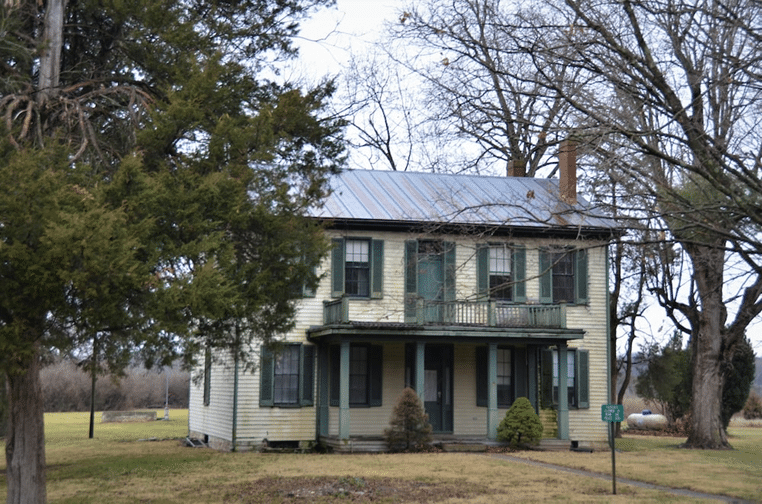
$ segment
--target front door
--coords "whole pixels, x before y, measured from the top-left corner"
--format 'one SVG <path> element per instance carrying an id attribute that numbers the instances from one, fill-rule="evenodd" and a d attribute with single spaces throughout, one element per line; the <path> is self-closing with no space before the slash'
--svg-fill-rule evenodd
<path id="1" fill-rule="evenodd" d="M 452 345 L 425 345 L 424 361 L 424 408 L 429 417 L 429 421 L 435 433 L 451 433 L 453 429 L 453 349 Z"/>
<path id="2" fill-rule="evenodd" d="M 418 294 L 422 299 L 424 303 L 423 314 L 424 322 L 440 322 L 442 319 L 442 305 L 444 290 L 444 267 L 441 242 L 425 241 L 419 243 L 418 266 Z"/>

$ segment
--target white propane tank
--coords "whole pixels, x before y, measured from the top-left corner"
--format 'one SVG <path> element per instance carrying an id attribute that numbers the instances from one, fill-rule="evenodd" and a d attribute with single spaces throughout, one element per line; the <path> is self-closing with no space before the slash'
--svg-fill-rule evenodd
<path id="1" fill-rule="evenodd" d="M 629 428 L 641 430 L 661 430 L 667 428 L 667 420 L 665 416 L 660 414 L 653 414 L 649 412 L 647 413 L 636 413 L 630 414 L 627 418 L 627 424 Z"/>

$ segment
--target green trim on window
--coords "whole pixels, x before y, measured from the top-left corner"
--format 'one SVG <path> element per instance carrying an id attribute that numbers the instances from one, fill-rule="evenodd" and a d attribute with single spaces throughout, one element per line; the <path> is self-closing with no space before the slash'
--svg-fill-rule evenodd
<path id="1" fill-rule="evenodd" d="M 540 249 L 539 254 L 539 273 L 540 291 L 539 295 L 541 304 L 550 304 L 553 302 L 552 295 L 552 272 L 551 255 L 547 249 Z"/>
<path id="2" fill-rule="evenodd" d="M 480 299 L 489 299 L 489 257 L 490 249 L 489 244 L 478 244 L 476 250 L 477 285 L 477 292 Z"/>
<path id="3" fill-rule="evenodd" d="M 343 295 L 344 291 L 345 257 L 345 244 L 343 239 L 332 239 L 333 248 L 332 250 L 331 291 L 331 297 L 335 298 Z"/>
<path id="4" fill-rule="evenodd" d="M 371 243 L 371 276 L 370 297 L 373 299 L 381 299 L 383 296 L 383 258 L 384 244 L 383 240 L 378 240 L 374 239 Z"/>
<path id="5" fill-rule="evenodd" d="M 575 253 L 575 302 L 578 304 L 587 304 L 588 298 L 588 258 L 587 250 L 583 249 L 579 249 Z"/>
<path id="6" fill-rule="evenodd" d="M 589 396 L 589 354 L 588 350 L 582 349 L 575 349 L 575 376 L 576 382 L 575 391 L 577 408 L 582 409 L 587 409 L 590 407 Z"/>
<path id="7" fill-rule="evenodd" d="M 404 314 L 406 322 L 416 322 L 416 313 L 418 293 L 417 292 L 418 287 L 417 284 L 418 271 L 417 266 L 418 244 L 417 240 L 407 240 L 405 243 L 404 269 L 405 273 L 405 299 Z"/>
<path id="8" fill-rule="evenodd" d="M 513 263 L 514 285 L 514 301 L 518 303 L 525 303 L 527 299 L 526 296 L 526 250 L 524 246 L 515 245 L 517 246 L 513 246 Z"/>
<path id="9" fill-rule="evenodd" d="M 259 405 L 263 407 L 269 407 L 274 406 L 274 393 L 273 389 L 274 383 L 274 355 L 271 350 L 262 346 L 261 351 L 260 378 L 260 386 Z"/>

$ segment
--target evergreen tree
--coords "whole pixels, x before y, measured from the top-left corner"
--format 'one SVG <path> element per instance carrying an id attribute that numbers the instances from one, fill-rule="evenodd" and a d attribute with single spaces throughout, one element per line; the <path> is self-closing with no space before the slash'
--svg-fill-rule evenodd
<path id="1" fill-rule="evenodd" d="M 519 397 L 514 402 L 497 428 L 497 440 L 508 442 L 512 445 L 516 446 L 522 443 L 533 443 L 537 442 L 541 439 L 544 428 L 540 419 L 527 397 Z"/>
<path id="2" fill-rule="evenodd" d="M 733 415 L 743 409 L 750 395 L 751 387 L 755 377 L 756 369 L 754 351 L 748 338 L 744 338 L 735 350 L 731 363 L 725 370 L 725 382 L 723 387 L 722 404 L 722 420 L 724 429 L 726 430 Z"/>
<path id="3" fill-rule="evenodd" d="M 298 33 L 299 21 L 317 7 L 333 0 L 249 0 L 230 2 L 132 0 L 105 3 L 93 0 L 15 0 L 0 6 L 0 118 L 0 342 L 0 370 L 7 376 L 9 419 L 6 456 L 9 503 L 43 503 L 46 497 L 42 396 L 39 380 L 40 356 L 46 349 L 94 348 L 93 362 L 117 371 L 137 353 L 150 365 L 165 365 L 180 356 L 188 366 L 202 346 L 230 350 L 245 367 L 251 363 L 247 349 L 291 327 L 296 293 L 290 286 L 317 283 L 313 270 L 327 246 L 320 230 L 303 216 L 325 196 L 327 179 L 341 163 L 340 121 L 325 116 L 322 105 L 333 89 L 330 82 L 307 90 L 275 79 L 278 61 L 296 54 L 290 40 Z"/>
<path id="4" fill-rule="evenodd" d="M 423 449 L 429 442 L 432 429 L 420 399 L 415 391 L 407 386 L 402 392 L 397 401 L 390 420 L 390 427 L 384 431 L 387 445 L 391 451 L 414 451 Z"/>

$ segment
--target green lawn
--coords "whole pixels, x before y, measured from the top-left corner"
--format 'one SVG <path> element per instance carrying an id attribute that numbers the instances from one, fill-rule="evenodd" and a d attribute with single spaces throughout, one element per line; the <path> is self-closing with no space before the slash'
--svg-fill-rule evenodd
<path id="1" fill-rule="evenodd" d="M 183 447 L 179 440 L 187 436 L 187 411 L 171 410 L 169 421 L 123 424 L 101 424 L 97 414 L 94 440 L 88 439 L 88 413 L 46 414 L 46 428 L 48 472 L 48 499 L 50 503 L 174 503 L 363 502 L 376 489 L 381 493 L 374 502 L 505 502 L 550 500 L 588 502 L 680 502 L 674 495 L 618 484 L 618 496 L 611 495 L 611 481 L 583 478 L 558 471 L 541 469 L 480 454 L 435 453 L 402 455 L 380 454 L 351 455 L 222 453 L 207 449 Z M 678 450 L 676 438 L 634 436 L 618 440 L 617 476 L 708 492 L 720 493 L 747 500 L 761 499 L 762 490 L 762 428 L 736 428 L 730 432 L 735 451 L 710 451 Z M 605 473 L 611 470 L 610 451 L 590 454 L 569 452 L 520 452 L 515 455 Z M 321 494 L 330 485 L 345 493 Z M 5 493 L 5 481 L 0 479 L 0 495 Z"/>

